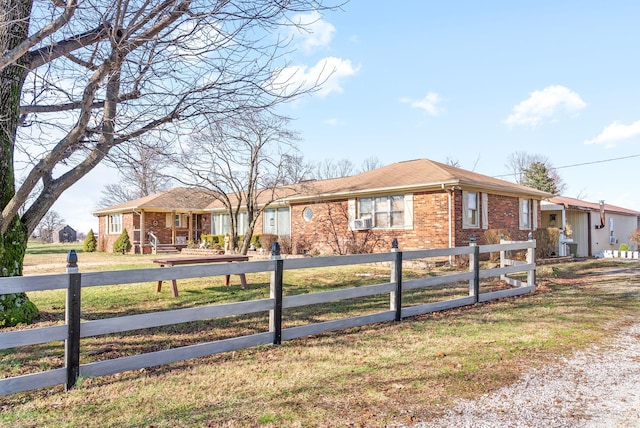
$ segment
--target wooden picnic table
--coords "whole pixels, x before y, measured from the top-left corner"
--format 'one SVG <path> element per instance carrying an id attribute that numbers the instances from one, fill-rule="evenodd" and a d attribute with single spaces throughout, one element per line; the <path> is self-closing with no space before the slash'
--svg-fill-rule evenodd
<path id="1" fill-rule="evenodd" d="M 248 261 L 249 257 L 245 255 L 227 254 L 219 254 L 221 255 L 203 256 L 179 257 L 158 258 L 153 260 L 153 263 L 159 264 L 160 267 L 192 264 L 213 263 L 227 262 Z M 178 297 L 177 281 L 173 278 L 172 283 L 173 297 Z M 241 280 L 242 288 L 246 289 L 247 285 L 245 273 L 239 274 Z M 160 293 L 163 280 L 159 280 L 155 291 Z M 225 284 L 228 286 L 230 282 L 230 275 L 225 275 Z"/>

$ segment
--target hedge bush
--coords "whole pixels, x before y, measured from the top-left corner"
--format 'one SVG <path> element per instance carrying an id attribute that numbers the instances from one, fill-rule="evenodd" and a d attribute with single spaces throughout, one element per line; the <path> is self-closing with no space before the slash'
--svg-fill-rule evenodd
<path id="1" fill-rule="evenodd" d="M 85 239 L 83 246 L 83 251 L 86 252 L 95 252 L 97 249 L 97 240 L 93 231 L 93 229 L 90 229 Z"/>
<path id="2" fill-rule="evenodd" d="M 119 253 L 126 254 L 131 250 L 132 246 L 127 230 L 123 229 L 122 233 L 120 235 L 116 240 L 113 245 L 113 253 Z"/>

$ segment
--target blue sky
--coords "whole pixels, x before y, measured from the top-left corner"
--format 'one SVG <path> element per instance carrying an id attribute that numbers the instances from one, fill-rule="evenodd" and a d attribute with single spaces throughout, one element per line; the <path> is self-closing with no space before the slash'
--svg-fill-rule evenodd
<path id="1" fill-rule="evenodd" d="M 320 90 L 283 108 L 281 112 L 295 118 L 292 127 L 301 133 L 300 149 L 308 161 L 349 159 L 358 167 L 368 157 L 376 157 L 384 164 L 423 157 L 442 162 L 454 159 L 463 168 L 492 176 L 505 175 L 508 156 L 516 150 L 546 156 L 557 169 L 567 186 L 565 196 L 609 203 L 640 211 L 640 193 L 636 188 L 640 163 L 640 32 L 640 1 L 451 1 L 401 1 L 383 8 L 367 0 L 351 0 L 342 10 L 321 15 L 303 15 L 298 19 L 315 22 L 311 33 L 294 35 L 293 52 L 286 57 L 295 78 L 312 78 L 329 69 L 334 71 Z M 79 189 L 92 183 L 94 196 L 83 193 L 85 208 L 72 196 L 64 196 L 55 207 L 77 229 L 97 228 L 97 222 L 89 216 L 85 222 L 76 216 L 79 209 L 91 212 L 100 196 L 95 183 L 106 180 L 104 172 L 95 172 L 76 185 Z M 69 218 L 79 219 L 76 227 Z"/>
<path id="2" fill-rule="evenodd" d="M 300 50 L 295 59 L 313 66 L 327 56 L 342 60 L 336 69 L 332 92 L 317 94 L 287 107 L 287 113 L 297 118 L 295 125 L 302 133 L 301 148 L 307 159 L 348 158 L 358 166 L 366 157 L 375 156 L 385 163 L 424 157 L 443 162 L 449 159 L 458 161 L 461 167 L 492 176 L 506 174 L 507 157 L 516 150 L 548 157 L 567 185 L 566 195 L 596 201 L 603 199 L 610 203 L 640 210 L 640 194 L 632 185 L 640 157 L 604 162 L 609 159 L 640 155 L 640 63 L 636 53 L 640 40 L 640 2 L 628 1 L 597 2 L 593 1 L 451 1 L 447 2 L 407 1 L 382 9 L 364 0 L 351 0 L 342 11 L 323 16 L 332 31 L 325 44 L 307 52 Z M 561 168 L 586 162 L 590 165 Z"/>

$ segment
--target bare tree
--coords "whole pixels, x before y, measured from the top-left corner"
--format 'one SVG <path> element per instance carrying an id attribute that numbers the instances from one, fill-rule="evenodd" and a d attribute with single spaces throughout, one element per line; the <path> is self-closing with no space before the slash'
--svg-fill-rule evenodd
<path id="1" fill-rule="evenodd" d="M 366 158 L 362 163 L 360 170 L 360 172 L 365 172 L 377 169 L 383 166 L 383 165 L 379 158 L 372 156 L 373 157 Z"/>
<path id="2" fill-rule="evenodd" d="M 239 251 L 244 255 L 248 251 L 256 221 L 264 210 L 281 195 L 277 192 L 284 190 L 283 185 L 291 183 L 291 177 L 286 175 L 295 169 L 290 163 L 302 157 L 297 156 L 297 147 L 293 144 L 298 138 L 296 133 L 287 129 L 290 119 L 265 112 L 259 114 L 250 112 L 210 124 L 210 128 L 197 136 L 193 136 L 177 157 L 180 173 L 175 179 L 184 184 L 209 190 L 215 198 L 222 202 L 230 219 L 230 232 L 236 250 L 240 211 L 247 213 L 247 228 Z"/>
<path id="3" fill-rule="evenodd" d="M 527 177 L 527 171 L 535 164 L 540 164 L 544 166 L 550 179 L 554 182 L 557 194 L 562 194 L 566 189 L 566 183 L 564 183 L 557 170 L 546 156 L 538 154 L 530 154 L 524 151 L 512 152 L 508 157 L 506 167 L 509 172 L 509 175 L 513 175 L 514 179 L 516 183 L 523 184 Z"/>
<path id="4" fill-rule="evenodd" d="M 133 189 L 121 183 L 106 184 L 101 191 L 102 196 L 98 202 L 98 206 L 103 208 L 133 200 L 139 198 L 138 193 Z"/>
<path id="5" fill-rule="evenodd" d="M 314 178 L 320 180 L 328 179 L 345 177 L 353 174 L 355 169 L 353 163 L 348 159 L 342 159 L 338 160 L 330 159 L 325 159 L 325 160 L 318 162 L 315 167 Z"/>
<path id="6" fill-rule="evenodd" d="M 98 204 L 101 208 L 150 195 L 169 189 L 171 179 L 163 173 L 167 166 L 167 160 L 169 148 L 169 144 L 163 140 L 147 143 L 138 138 L 130 142 L 116 146 L 106 160 L 119 170 L 121 178 L 119 183 L 106 185 L 101 192 L 102 196 Z"/>
<path id="7" fill-rule="evenodd" d="M 448 165 L 456 167 L 461 167 L 458 159 L 450 158 L 452 157 L 447 156 L 445 163 Z"/>
<path id="8" fill-rule="evenodd" d="M 459 168 L 463 168 L 461 162 L 457 159 L 447 156 L 445 162 L 448 165 Z M 470 170 L 475 171 L 480 160 L 480 155 L 478 155 L 475 160 L 473 166 Z"/>
<path id="9" fill-rule="evenodd" d="M 276 71 L 287 65 L 282 59 L 288 40 L 277 36 L 277 28 L 284 26 L 302 26 L 290 16 L 302 12 L 328 9 L 323 3 L 332 0 L 294 0 L 279 2 L 264 0 L 200 1 L 194 0 L 97 0 L 90 2 L 74 0 L 33 1 L 29 0 L 0 0 L 0 208 L 0 246 L 12 242 L 11 252 L 0 248 L 0 267 L 10 275 L 20 275 L 28 237 L 63 192 L 103 161 L 114 147 L 144 136 L 147 141 L 184 133 L 186 128 L 197 133 L 203 126 L 203 117 L 226 117 L 238 109 L 265 109 L 300 94 L 302 90 L 280 76 Z"/>
<path id="10" fill-rule="evenodd" d="M 39 238 L 43 243 L 49 243 L 53 242 L 53 236 L 55 231 L 64 225 L 65 220 L 58 212 L 54 210 L 50 210 L 42 219 L 37 227 Z"/>
<path id="11" fill-rule="evenodd" d="M 294 154 L 283 154 L 283 169 L 284 167 L 283 178 L 286 184 L 294 184 L 313 179 L 314 164 L 305 161 L 302 154 L 292 153 Z"/>
<path id="12" fill-rule="evenodd" d="M 359 254 L 370 253 L 382 243 L 382 239 L 375 231 L 370 229 L 362 231 L 358 231 L 348 228 L 349 220 L 348 208 L 346 202 L 342 203 L 324 203 L 324 209 L 320 213 L 319 226 L 320 236 L 324 237 L 328 246 L 336 254 L 342 255 L 347 254 Z"/>

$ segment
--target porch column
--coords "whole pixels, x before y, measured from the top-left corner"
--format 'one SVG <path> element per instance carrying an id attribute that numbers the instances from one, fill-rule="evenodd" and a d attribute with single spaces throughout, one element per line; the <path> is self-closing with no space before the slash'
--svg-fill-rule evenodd
<path id="1" fill-rule="evenodd" d="M 139 241 L 140 249 L 140 254 L 144 254 L 144 246 L 146 233 L 145 228 L 145 213 L 143 209 L 142 209 L 140 213 L 140 237 Z"/>
<path id="2" fill-rule="evenodd" d="M 176 228 L 175 221 L 176 211 L 172 211 L 171 214 L 171 233 L 172 235 L 171 240 L 171 244 L 175 244 L 176 242 Z"/>

